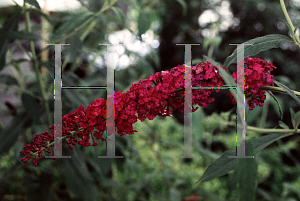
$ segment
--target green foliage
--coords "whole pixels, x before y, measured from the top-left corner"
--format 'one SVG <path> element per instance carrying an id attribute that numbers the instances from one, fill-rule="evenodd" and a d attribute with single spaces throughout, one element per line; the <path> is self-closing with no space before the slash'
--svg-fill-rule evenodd
<path id="1" fill-rule="evenodd" d="M 36 124 L 39 124 L 40 122 L 40 107 L 36 100 L 30 95 L 26 93 L 23 93 L 21 97 L 23 104 L 24 108 L 25 108 L 28 115 Z"/>
<path id="2" fill-rule="evenodd" d="M 34 6 L 39 9 L 41 9 L 38 2 L 35 0 L 24 0 L 24 2 L 28 3 Z"/>
<path id="3" fill-rule="evenodd" d="M 0 82 L 9 86 L 14 85 L 18 85 L 18 82 L 15 77 L 12 76 L 8 74 L 1 74 L 0 77 Z"/>
<path id="4" fill-rule="evenodd" d="M 275 80 L 273 82 L 288 93 L 295 101 L 296 99 L 296 101 L 300 106 L 300 100 L 295 94 L 295 93 L 286 86 L 283 84 Z"/>
<path id="5" fill-rule="evenodd" d="M 4 24 L 0 30 L 0 72 L 5 66 L 6 54 L 8 47 L 9 43 L 13 42 L 12 41 L 12 39 L 9 39 L 8 36 L 13 32 L 19 31 L 18 30 L 18 23 L 21 16 L 21 9 L 17 6 L 16 6 L 14 15 L 7 19 Z"/>
<path id="6" fill-rule="evenodd" d="M 255 196 L 257 175 L 257 167 L 256 158 L 254 158 L 254 149 L 251 143 L 247 141 L 245 143 L 245 156 L 253 156 L 253 158 L 239 158 L 237 161 L 237 165 L 236 169 L 238 181 L 239 199 L 241 201 L 251 201 L 255 200 Z"/>
<path id="7" fill-rule="evenodd" d="M 141 10 L 139 14 L 138 20 L 137 24 L 138 22 L 138 34 L 141 38 L 142 33 L 143 34 L 150 28 L 152 20 L 151 21 L 152 13 L 152 12 L 148 10 Z"/>
<path id="8" fill-rule="evenodd" d="M 16 115 L 9 126 L 7 126 L 2 130 L 0 130 L 0 154 L 2 154 L 5 152 L 6 152 L 16 143 L 17 139 L 24 128 L 26 124 L 28 124 L 30 120 L 26 112 L 21 112 L 20 114 Z"/>
<path id="9" fill-rule="evenodd" d="M 299 141 L 296 134 L 284 134 L 278 133 L 263 135 L 255 131 L 247 131 L 246 155 L 255 155 L 255 159 L 232 159 L 227 157 L 235 154 L 235 124 L 236 117 L 229 112 L 214 113 L 207 116 L 207 110 L 201 108 L 193 114 L 193 155 L 202 157 L 190 160 L 175 158 L 183 155 L 183 126 L 170 117 L 163 118 L 158 117 L 151 121 L 137 122 L 133 128 L 139 132 L 129 136 L 116 136 L 116 155 L 124 155 L 125 159 L 99 159 L 98 156 L 106 156 L 106 142 L 96 147 L 79 147 L 75 144 L 73 152 L 66 148 L 63 155 L 72 156 L 71 159 L 42 160 L 38 168 L 32 167 L 31 161 L 25 164 L 21 162 L 19 152 L 25 144 L 30 143 L 34 135 L 50 129 L 45 120 L 46 112 L 41 103 L 48 101 L 53 117 L 53 86 L 54 68 L 53 59 L 46 62 L 40 60 L 40 51 L 36 47 L 37 54 L 36 58 L 30 53 L 31 62 L 47 68 L 49 72 L 43 79 L 47 93 L 47 97 L 42 97 L 37 79 L 39 72 L 23 74 L 23 64 L 29 60 L 15 58 L 13 54 L 16 49 L 15 39 L 20 40 L 19 46 L 31 41 L 38 41 L 42 39 L 38 34 L 21 32 L 18 25 L 22 12 L 20 6 L 14 6 L 12 14 L 5 15 L 1 9 L 0 50 L 0 71 L 8 67 L 19 73 L 12 76 L 3 72 L 0 76 L 0 82 L 7 88 L 13 85 L 19 90 L 17 97 L 22 104 L 17 105 L 17 116 L 6 115 L 13 120 L 0 131 L 0 196 L 0 200 L 10 199 L 45 200 L 173 200 L 182 200 L 194 193 L 199 194 L 199 200 L 235 200 L 239 194 L 241 200 L 295 200 L 300 199 L 299 161 L 297 155 Z M 219 61 L 223 60 L 225 68 L 236 61 L 237 49 L 230 56 L 224 45 L 231 44 L 234 36 L 235 43 L 255 37 L 251 24 L 257 19 L 264 24 L 265 28 L 261 35 L 265 35 L 248 41 L 253 46 L 245 46 L 245 56 L 256 56 L 273 59 L 278 65 L 279 73 L 290 75 L 286 82 L 274 82 L 299 103 L 295 93 L 287 87 L 296 88 L 300 84 L 291 77 L 299 74 L 297 58 L 271 50 L 293 41 L 282 33 L 266 35 L 273 32 L 274 26 L 268 17 L 267 10 L 263 17 L 256 12 L 254 1 L 247 1 L 245 5 L 238 1 L 231 1 L 231 7 L 235 16 L 241 15 L 237 10 L 247 13 L 239 26 L 243 32 L 227 31 L 222 32 L 222 38 L 217 37 L 213 39 L 203 38 L 197 19 L 204 10 L 217 7 L 212 2 L 191 0 L 161 1 L 118 1 L 114 0 L 96 1 L 80 1 L 85 8 L 77 12 L 60 12 L 49 15 L 42 12 L 37 0 L 24 0 L 35 7 L 23 9 L 24 12 L 29 12 L 45 19 L 50 23 L 49 33 L 51 37 L 48 43 L 70 43 L 71 47 L 66 45 L 62 56 L 64 64 L 71 63 L 71 69 L 63 68 L 63 86 L 106 86 L 106 69 L 104 64 L 96 66 L 91 60 L 88 65 L 83 65 L 83 60 L 91 54 L 96 55 L 94 61 L 105 52 L 97 44 L 107 42 L 109 34 L 124 28 L 140 37 L 149 30 L 153 31 L 156 37 L 162 38 L 163 29 L 167 26 L 168 43 L 176 39 L 184 42 L 203 43 L 205 47 L 209 45 L 215 45 L 214 54 L 209 54 L 212 58 L 196 56 L 193 60 L 193 64 L 208 60 L 217 67 L 227 85 L 236 86 L 229 72 L 225 73 L 219 66 Z M 115 83 L 116 91 L 128 90 L 131 85 L 162 69 L 161 63 L 168 59 L 173 61 L 179 57 L 177 53 L 170 50 L 171 58 L 164 58 L 160 51 L 165 51 L 161 42 L 159 49 L 152 49 L 148 55 L 142 56 L 135 52 L 126 49 L 124 54 L 136 61 L 126 69 L 116 70 Z M 81 105 L 88 106 L 94 99 L 107 97 L 105 90 L 67 89 L 62 91 L 63 101 L 63 115 L 73 111 Z M 288 110 L 291 114 L 291 124 L 283 121 L 281 107 L 290 107 L 285 98 L 273 95 L 272 107 L 266 127 L 278 122 L 280 127 L 286 129 L 300 127 L 300 112 L 297 108 Z M 265 108 L 257 107 L 246 115 L 247 124 L 255 126 L 264 121 Z M 92 73 L 81 79 L 75 72 L 80 65 Z M 216 143 L 222 143 L 228 151 L 214 151 L 209 149 Z M 136 14 L 134 24 L 129 21 L 127 8 Z M 285 22 L 293 36 L 299 26 L 292 30 L 290 25 Z M 8 113 L 5 105 L 1 105 L 0 110 Z M 236 97 L 237 93 L 234 88 L 229 91 Z M 204 54 L 193 50 L 193 56 Z M 201 181 L 206 181 L 204 185 L 199 185 L 191 191 Z M 272 3 L 264 1 L 268 9 Z M 284 159 L 289 161 L 293 166 L 284 163 Z M 272 10 L 272 16 L 278 12 Z M 250 18 L 249 11 L 254 14 Z M 282 116 L 279 122 L 277 117 Z M 27 53 L 27 47 L 23 47 Z"/>
<path id="10" fill-rule="evenodd" d="M 228 150 L 223 153 L 221 157 L 220 157 L 211 164 L 206 170 L 202 176 L 199 181 L 194 184 L 193 188 L 202 181 L 208 181 L 213 179 L 224 175 L 231 171 L 236 169 L 237 159 L 235 158 L 230 158 L 227 156 L 233 156 L 237 153 L 236 152 L 235 150 Z M 290 134 L 272 134 L 268 135 L 250 140 L 254 148 L 254 152 L 255 154 L 259 152 L 272 143 L 284 137 L 286 137 L 290 135 Z"/>
<path id="11" fill-rule="evenodd" d="M 256 38 L 250 40 L 245 42 L 244 51 L 245 57 L 248 56 L 254 56 L 263 51 L 265 51 L 269 50 L 273 48 L 278 48 L 282 45 L 289 42 L 292 43 L 293 41 L 292 39 L 284 35 L 275 34 L 271 34 L 269 35 L 268 35 Z M 228 68 L 230 64 L 235 63 L 236 63 L 237 59 L 237 49 L 235 49 L 233 53 L 228 57 L 226 59 L 222 66 L 226 69 Z M 250 45 L 245 45 L 247 44 L 252 44 Z"/>

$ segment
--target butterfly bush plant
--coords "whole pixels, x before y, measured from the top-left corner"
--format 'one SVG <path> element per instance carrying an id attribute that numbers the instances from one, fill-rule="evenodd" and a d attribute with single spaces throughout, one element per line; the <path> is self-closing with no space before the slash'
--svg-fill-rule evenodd
<path id="1" fill-rule="evenodd" d="M 115 124 L 119 135 L 133 134 L 139 131 L 133 130 L 133 125 L 138 119 L 142 122 L 147 118 L 152 121 L 156 116 L 172 116 L 172 112 L 171 108 L 184 112 L 184 74 L 185 68 L 182 66 L 178 66 L 169 71 L 164 71 L 153 74 L 148 79 L 140 80 L 137 84 L 133 84 L 131 88 L 125 93 L 121 91 L 115 93 Z M 72 113 L 63 116 L 64 125 L 62 135 L 67 140 L 68 148 L 73 149 L 72 145 L 78 144 L 84 146 L 98 146 L 93 137 L 102 141 L 107 141 L 102 135 L 106 129 L 106 107 L 107 101 L 101 98 L 96 100 L 85 109 L 81 106 Z M 247 57 L 245 63 L 250 67 L 246 69 L 246 80 L 245 89 L 250 111 L 255 107 L 254 103 L 262 107 L 266 97 L 260 87 L 274 85 L 273 81 L 273 77 L 270 73 L 275 67 L 272 63 L 264 61 L 260 59 Z M 42 159 L 44 151 L 51 153 L 50 147 L 54 147 L 54 124 L 48 128 L 53 132 L 50 134 L 46 131 L 41 136 L 36 135 L 32 143 L 25 146 L 22 152 L 26 157 L 22 158 L 22 162 L 26 162 L 32 158 L 35 166 L 37 166 L 37 158 Z M 225 83 L 218 72 L 218 68 L 214 66 L 208 61 L 192 67 L 192 86 L 221 86 Z M 198 105 L 204 108 L 214 100 L 209 89 L 203 89 L 199 90 L 194 90 L 192 94 L 192 105 Z M 237 104 L 231 93 L 229 93 L 233 103 Z M 199 109 L 192 106 L 192 113 Z M 232 76 L 236 82 L 236 72 Z M 94 144 L 89 143 L 90 136 Z M 225 71 L 224 67 L 220 67 Z M 220 92 L 219 88 L 216 92 Z"/>
<path id="2" fill-rule="evenodd" d="M 272 34 L 246 41 L 251 45 L 245 47 L 245 67 L 243 72 L 239 69 L 231 75 L 227 71 L 229 65 L 237 62 L 237 49 L 221 64 L 217 63 L 210 57 L 203 62 L 191 67 L 191 86 L 220 87 L 237 81 L 237 77 L 245 76 L 244 91 L 248 109 L 252 110 L 257 106 L 263 107 L 267 92 L 276 100 L 271 91 L 289 94 L 300 106 L 299 92 L 290 89 L 281 83 L 273 79 L 272 71 L 280 67 L 276 67 L 270 62 L 254 57 L 259 53 L 273 48 L 277 48 L 286 43 L 293 43 L 300 47 L 300 40 L 292 23 L 287 13 L 283 0 L 279 0 L 281 5 L 291 37 L 277 34 Z M 168 71 L 157 72 L 146 79 L 142 79 L 132 85 L 127 92 L 120 91 L 114 92 L 114 118 L 115 130 L 120 136 L 138 134 L 138 130 L 133 130 L 133 125 L 139 120 L 143 123 L 146 119 L 153 120 L 156 116 L 171 117 L 174 110 L 184 113 L 185 94 L 190 92 L 185 92 L 185 65 L 179 65 Z M 107 121 L 108 117 L 107 110 L 113 108 L 107 108 L 107 100 L 100 98 L 95 100 L 85 108 L 83 104 L 71 113 L 62 116 L 63 125 L 55 125 L 49 126 L 50 132 L 46 131 L 39 135 L 35 135 L 31 143 L 26 145 L 20 152 L 23 156 L 21 160 L 25 163 L 31 161 L 37 168 L 39 160 L 44 158 L 46 151 L 54 156 L 54 146 L 56 142 L 54 138 L 57 127 L 62 130 L 62 136 L 60 140 L 64 139 L 62 146 L 67 145 L 71 151 L 76 144 L 87 147 L 92 146 L 98 146 L 98 143 L 109 140 L 105 134 L 107 127 L 111 126 Z M 238 177 L 240 200 L 255 200 L 255 195 L 257 172 L 256 159 L 228 158 L 235 155 L 235 150 L 228 150 L 208 166 L 201 178 L 194 184 L 193 188 L 202 181 L 208 181 L 224 175 L 234 169 Z M 288 136 L 300 133 L 299 127 L 300 121 L 300 111 L 295 113 L 291 108 L 293 128 L 291 129 L 281 121 L 279 121 L 280 129 L 268 129 L 258 128 L 246 125 L 246 131 L 252 131 L 271 134 L 256 138 L 246 142 L 246 154 L 251 156 L 257 153 L 275 141 Z M 193 89 L 191 93 L 191 111 L 195 113 L 200 107 L 205 108 L 216 100 L 211 95 L 211 89 Z M 112 7 L 116 0 L 106 2 L 103 7 L 96 15 L 101 14 Z M 237 104 L 235 95 L 232 90 L 228 94 L 233 104 Z M 43 94 L 43 102 L 49 118 L 49 108 Z M 24 1 L 34 6 L 38 6 L 36 0 Z M 189 200 L 198 200 L 198 195 L 194 194 Z M 62 39 L 70 37 L 77 29 Z M 42 80 L 37 69 L 38 81 Z M 80 28 L 88 24 L 88 19 Z M 34 50 L 34 46 L 31 40 L 30 45 Z M 45 93 L 41 85 L 41 94 Z M 37 59 L 35 53 L 32 58 Z M 25 20 L 30 20 L 28 15 Z M 31 29 L 27 27 L 29 34 Z"/>

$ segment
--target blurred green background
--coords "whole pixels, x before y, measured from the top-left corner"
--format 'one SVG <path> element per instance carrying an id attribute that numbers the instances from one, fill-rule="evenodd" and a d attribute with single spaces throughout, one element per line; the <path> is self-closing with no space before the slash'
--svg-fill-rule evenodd
<path id="1" fill-rule="evenodd" d="M 1 48 L 0 85 L 0 200 L 44 200 L 48 201 L 75 200 L 101 200 L 118 201 L 167 200 L 182 201 L 196 193 L 200 201 L 227 200 L 237 200 L 236 179 L 232 172 L 214 180 L 201 183 L 191 191 L 193 184 L 199 180 L 206 168 L 226 150 L 235 149 L 236 128 L 225 123 L 235 122 L 235 107 L 228 96 L 228 90 L 222 90 L 218 93 L 211 93 L 216 100 L 206 108 L 201 108 L 192 115 L 193 127 L 193 156 L 201 156 L 197 159 L 180 159 L 175 156 L 183 156 L 183 114 L 177 111 L 173 112 L 174 117 L 157 117 L 153 120 L 138 121 L 134 125 L 135 135 L 116 136 L 116 156 L 124 156 L 124 159 L 98 159 L 98 156 L 106 156 L 106 143 L 99 143 L 98 147 L 81 147 L 77 144 L 72 151 L 64 147 L 63 152 L 72 159 L 44 159 L 38 162 L 38 167 L 34 167 L 31 160 L 24 164 L 21 160 L 23 147 L 33 140 L 33 136 L 49 130 L 49 125 L 40 90 L 36 72 L 30 59 L 32 54 L 28 40 L 34 40 L 34 45 L 50 111 L 53 118 L 54 47 L 50 46 L 45 52 L 45 42 L 71 43 L 73 45 L 64 47 L 62 53 L 62 78 L 63 86 L 103 86 L 106 82 L 106 47 L 97 44 L 124 42 L 124 47 L 115 47 L 118 55 L 115 73 L 115 90 L 126 92 L 131 85 L 157 72 L 170 69 L 184 63 L 184 48 L 174 43 L 202 43 L 192 48 L 193 65 L 202 61 L 202 55 L 208 55 L 222 64 L 236 47 L 228 44 L 238 43 L 269 34 L 279 34 L 288 35 L 288 27 L 279 19 L 285 19 L 278 0 L 150 0 L 120 0 L 81 29 L 75 32 L 73 31 L 110 2 L 102 0 L 75 0 L 67 3 L 62 11 L 50 6 L 46 7 L 39 1 L 42 11 L 30 6 L 30 26 L 34 35 L 4 35 L 6 29 L 14 23 L 18 25 L 16 31 L 25 31 L 26 21 L 24 15 L 16 6 L 6 4 L 0 5 Z M 256 155 L 259 175 L 257 183 L 256 200 L 264 200 L 293 201 L 300 200 L 300 159 L 299 138 L 295 135 L 275 142 Z M 300 65 L 299 48 L 291 43 L 278 48 L 259 53 L 256 57 L 272 62 L 278 68 L 271 73 L 279 81 L 295 91 L 300 91 Z M 106 91 L 97 89 L 63 89 L 62 94 L 62 116 L 72 112 L 82 105 L 86 107 L 98 98 L 106 98 Z M 275 101 L 268 95 L 263 107 L 256 106 L 253 111 L 248 111 L 247 120 L 248 125 L 265 128 L 274 128 L 280 119 L 278 107 Z M 299 111 L 300 107 L 291 97 L 285 94 L 274 93 L 283 111 L 283 122 L 292 127 L 289 108 Z M 286 7 L 295 26 L 300 24 L 300 5 L 298 0 L 286 0 Z M 264 135 L 253 132 L 246 132 L 249 139 Z M 229 73 L 237 70 L 233 63 L 229 68 Z M 67 9 L 67 5 L 78 5 L 77 8 Z M 74 33 L 70 37 L 59 40 L 70 33 Z M 20 18 L 12 17 L 19 12 Z M 12 23 L 4 24 L 10 19 Z"/>

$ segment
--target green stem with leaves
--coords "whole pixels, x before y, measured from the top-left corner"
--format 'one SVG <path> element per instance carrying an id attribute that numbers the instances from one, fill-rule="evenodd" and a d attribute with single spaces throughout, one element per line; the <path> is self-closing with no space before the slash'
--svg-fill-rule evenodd
<path id="1" fill-rule="evenodd" d="M 300 133 L 300 129 L 267 129 L 254 127 L 250 126 L 246 126 L 246 131 L 254 131 L 260 133 L 280 133 L 284 134 L 291 133 Z"/>
<path id="2" fill-rule="evenodd" d="M 45 90 L 43 80 L 42 82 L 42 77 L 40 72 L 39 69 L 38 59 L 35 50 L 35 46 L 33 41 L 30 41 L 30 48 L 32 55 L 32 59 L 31 59 L 33 64 L 36 76 L 38 81 L 39 87 L 42 97 L 42 103 L 45 109 L 47 117 L 48 124 L 52 126 L 52 122 L 50 110 Z M 26 5 L 24 0 L 24 9 L 25 13 L 26 27 L 26 31 L 29 33 L 31 33 L 30 17 L 29 13 L 26 9 Z"/>
<path id="3" fill-rule="evenodd" d="M 287 92 L 281 88 L 280 87 L 268 86 L 264 86 L 259 89 L 261 90 L 268 90 L 277 92 L 282 93 L 288 94 L 287 93 Z M 296 96 L 300 97 L 300 92 L 291 90 L 292 91 L 293 91 Z"/>
<path id="4" fill-rule="evenodd" d="M 100 16 L 103 12 L 111 8 L 117 1 L 118 0 L 111 0 L 113 1 L 109 3 L 111 4 L 105 5 L 103 5 L 101 9 L 91 17 L 79 26 L 76 28 L 70 33 L 57 40 L 53 42 L 55 44 L 59 42 L 61 42 L 73 35 L 75 34 L 90 23 L 95 19 Z"/>
<path id="5" fill-rule="evenodd" d="M 293 36 L 293 38 L 296 44 L 300 47 L 300 41 L 298 36 L 295 32 L 294 34 L 295 30 L 295 29 L 291 20 L 286 9 L 284 2 L 284 0 L 280 0 L 281 7 L 285 16 L 286 19 L 293 31 L 293 33 L 291 33 Z"/>

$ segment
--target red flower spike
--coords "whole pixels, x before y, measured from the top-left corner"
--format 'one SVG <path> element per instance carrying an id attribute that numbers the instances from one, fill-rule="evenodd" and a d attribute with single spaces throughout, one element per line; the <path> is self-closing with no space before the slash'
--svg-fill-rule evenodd
<path id="1" fill-rule="evenodd" d="M 265 86 L 270 86 L 270 85 L 274 86 L 273 79 L 274 76 L 270 75 L 270 71 L 273 71 L 273 68 L 277 69 L 272 63 L 268 62 L 265 61 L 258 58 L 253 58 L 247 57 L 245 61 L 246 64 L 248 68 L 245 68 L 245 88 L 244 88 L 247 99 L 247 101 L 249 105 L 249 110 L 253 110 L 255 106 L 254 103 L 262 107 L 265 99 L 266 98 L 264 94 L 265 93 L 263 90 L 259 90 L 260 87 Z M 232 100 L 233 104 L 237 104 L 232 94 L 229 91 L 229 96 Z M 233 72 L 232 76 L 235 81 L 237 80 L 237 72 Z M 242 72 L 240 73 L 241 77 L 244 73 Z"/>
<path id="2" fill-rule="evenodd" d="M 130 89 L 125 93 L 121 91 L 114 93 L 115 126 L 118 130 L 119 135 L 133 134 L 138 131 L 134 130 L 132 125 L 139 119 L 142 123 L 145 119 L 153 120 L 157 116 L 172 116 L 172 112 L 171 108 L 184 112 L 184 103 L 185 99 L 184 84 L 184 78 L 185 68 L 179 65 L 168 71 L 158 72 L 152 75 L 147 79 L 141 80 L 137 83 L 132 85 Z M 107 101 L 99 97 L 85 109 L 81 106 L 73 112 L 62 117 L 64 124 L 62 128 L 62 136 L 66 139 L 69 149 L 73 149 L 72 145 L 78 144 L 84 146 L 91 146 L 89 140 L 91 134 L 93 142 L 92 146 L 98 146 L 93 137 L 102 141 L 111 140 L 103 138 L 103 134 L 109 124 L 106 120 L 111 115 L 107 113 Z M 245 70 L 245 90 L 250 110 L 254 109 L 254 104 L 262 106 L 265 99 L 264 91 L 258 89 L 262 86 L 267 86 L 271 84 L 274 86 L 273 77 L 269 72 L 276 68 L 273 64 L 256 58 L 247 57 L 245 61 L 248 67 Z M 225 83 L 219 74 L 219 70 L 208 61 L 191 67 L 192 79 L 191 78 L 192 86 L 212 87 L 217 86 L 221 86 Z M 26 156 L 21 159 L 24 163 L 33 158 L 34 165 L 37 166 L 37 158 L 42 159 L 44 150 L 51 154 L 50 147 L 54 147 L 54 125 L 49 127 L 51 134 L 46 131 L 41 136 L 37 135 L 34 138 L 33 145 L 29 144 L 25 146 L 23 151 L 19 151 Z M 192 106 L 197 104 L 201 107 L 205 107 L 214 101 L 214 97 L 210 97 L 211 93 L 210 89 L 198 89 L 192 91 L 191 95 L 192 107 L 192 112 L 195 112 L 199 107 Z M 237 104 L 231 93 L 228 94 L 234 104 Z M 232 76 L 236 82 L 236 71 Z M 76 140 L 74 133 L 76 132 L 77 138 L 81 138 L 81 140 Z M 226 71 L 222 66 L 221 68 Z"/>

